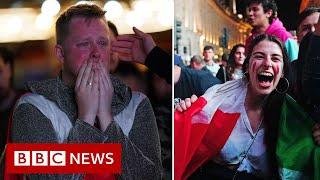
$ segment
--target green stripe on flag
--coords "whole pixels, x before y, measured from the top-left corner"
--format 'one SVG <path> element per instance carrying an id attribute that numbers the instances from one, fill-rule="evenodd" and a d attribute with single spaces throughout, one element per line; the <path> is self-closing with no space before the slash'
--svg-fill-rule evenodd
<path id="1" fill-rule="evenodd" d="M 300 172 L 304 176 L 309 176 L 310 178 L 320 180 L 320 147 L 315 145 L 312 136 L 312 128 L 315 123 L 297 103 L 297 102 L 287 95 L 283 104 L 282 109 L 279 127 L 279 136 L 277 144 L 277 148 L 276 152 L 280 168 L 280 174 L 287 179 L 300 179 L 299 176 L 292 176 L 296 173 L 285 173 L 289 170 L 294 170 L 290 172 Z M 283 171 L 284 168 L 287 171 Z"/>

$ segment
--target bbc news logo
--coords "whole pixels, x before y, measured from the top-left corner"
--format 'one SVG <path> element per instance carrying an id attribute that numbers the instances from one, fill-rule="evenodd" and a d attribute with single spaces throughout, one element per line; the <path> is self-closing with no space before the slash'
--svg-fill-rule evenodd
<path id="1" fill-rule="evenodd" d="M 14 151 L 14 166 L 62 166 L 66 166 L 66 151 Z"/>
<path id="2" fill-rule="evenodd" d="M 6 169 L 8 173 L 79 173 L 121 173 L 121 144 L 8 144 L 6 154 Z"/>

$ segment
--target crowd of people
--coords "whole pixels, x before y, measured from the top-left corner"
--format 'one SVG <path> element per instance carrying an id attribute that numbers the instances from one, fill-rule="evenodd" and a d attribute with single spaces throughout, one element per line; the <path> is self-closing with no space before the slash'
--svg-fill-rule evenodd
<path id="1" fill-rule="evenodd" d="M 225 64 L 221 64 L 219 68 L 211 68 L 215 66 L 208 58 L 210 46 L 206 46 L 203 51 L 203 63 L 211 72 L 214 80 L 219 79 L 220 81 L 213 85 L 207 85 L 202 94 L 197 91 L 202 88 L 193 78 L 200 75 L 202 70 L 185 70 L 188 75 L 180 76 L 180 80 L 175 78 L 175 89 L 188 89 L 188 94 L 183 96 L 175 93 L 174 137 L 175 147 L 175 179 L 320 179 L 320 131 L 319 114 L 320 94 L 319 77 L 320 71 L 319 60 L 320 26 L 319 19 L 320 9 L 315 7 L 309 7 L 299 14 L 297 33 L 297 40 L 287 31 L 277 16 L 277 6 L 273 0 L 251 0 L 246 3 L 247 20 L 253 29 L 245 44 L 238 44 L 233 47 Z M 183 67 L 180 63 L 180 75 L 187 67 Z M 190 68 L 194 68 L 194 60 L 191 60 Z"/>

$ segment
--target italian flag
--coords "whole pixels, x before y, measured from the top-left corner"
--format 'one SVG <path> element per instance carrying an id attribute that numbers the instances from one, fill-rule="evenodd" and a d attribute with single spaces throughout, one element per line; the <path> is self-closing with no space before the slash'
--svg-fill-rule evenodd
<path id="1" fill-rule="evenodd" d="M 175 112 L 174 121 L 174 144 L 175 142 L 174 151 L 174 175 L 176 180 L 186 179 L 205 162 L 218 154 L 223 147 L 230 135 L 240 115 L 239 109 L 242 104 L 240 99 L 244 100 L 246 92 L 246 80 L 241 80 L 229 81 L 220 85 L 216 85 L 207 90 L 207 92 L 202 96 L 186 111 L 182 113 L 178 112 Z"/>
<path id="2" fill-rule="evenodd" d="M 311 130 L 315 123 L 303 110 L 291 97 L 287 95 L 283 104 L 282 107 L 281 117 L 279 127 L 279 136 L 277 144 L 277 148 L 276 152 L 280 168 L 279 172 L 282 179 L 294 180 L 297 179 L 311 179 L 320 180 L 320 146 L 316 146 L 314 143 Z"/>
<path id="3" fill-rule="evenodd" d="M 186 179 L 203 164 L 217 155 L 222 149 L 229 137 L 236 123 L 240 116 L 240 108 L 243 104 L 247 88 L 247 82 L 244 78 L 239 80 L 229 81 L 223 84 L 213 86 L 202 96 L 186 111 L 182 113 L 175 111 L 174 122 L 174 138 L 175 142 L 174 155 L 174 175 L 176 180 Z M 277 156 L 280 167 L 279 171 L 282 179 L 300 179 L 304 177 L 311 176 L 315 179 L 320 179 L 320 147 L 315 146 L 312 138 L 312 134 L 311 130 L 314 123 L 292 98 L 287 96 L 283 104 L 279 129 L 279 136 L 277 146 Z"/>

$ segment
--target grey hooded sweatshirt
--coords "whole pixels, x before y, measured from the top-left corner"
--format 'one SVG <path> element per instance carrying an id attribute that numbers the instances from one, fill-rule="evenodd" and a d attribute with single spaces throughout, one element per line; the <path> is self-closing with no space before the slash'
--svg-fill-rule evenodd
<path id="1" fill-rule="evenodd" d="M 156 121 L 151 105 L 147 97 L 141 93 L 131 91 L 131 89 L 112 76 L 111 77 L 114 89 L 112 101 L 112 110 L 113 120 L 104 132 L 77 118 L 77 107 L 74 90 L 64 84 L 60 77 L 38 82 L 31 82 L 27 83 L 27 89 L 30 93 L 19 99 L 14 110 L 11 133 L 12 142 L 17 143 L 120 143 L 122 146 L 122 174 L 116 175 L 117 179 L 161 179 L 161 163 L 160 144 Z M 27 176 L 31 179 L 83 179 L 84 174 L 32 174 Z M 60 114 L 60 120 L 55 120 L 56 114 Z"/>

